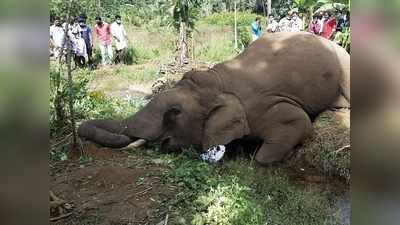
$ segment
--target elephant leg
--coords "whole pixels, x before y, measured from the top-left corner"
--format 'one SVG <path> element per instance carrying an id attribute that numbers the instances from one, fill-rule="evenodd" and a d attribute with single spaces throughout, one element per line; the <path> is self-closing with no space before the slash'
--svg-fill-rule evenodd
<path id="1" fill-rule="evenodd" d="M 304 111 L 304 110 L 294 105 L 287 103 L 279 103 L 272 107 L 262 118 L 265 123 L 262 129 L 262 137 L 264 142 L 256 154 L 255 159 L 257 162 L 263 165 L 267 165 L 274 162 L 281 161 L 287 153 L 294 149 L 294 147 L 302 142 L 307 136 L 311 134 L 312 128 L 312 124 L 308 116 Z"/>
<path id="2" fill-rule="evenodd" d="M 82 123 L 78 129 L 78 134 L 81 138 L 89 140 L 106 147 L 118 148 L 125 147 L 133 141 L 127 136 L 123 134 L 126 128 L 125 124 L 120 121 L 103 119 L 104 120 L 92 120 Z"/>

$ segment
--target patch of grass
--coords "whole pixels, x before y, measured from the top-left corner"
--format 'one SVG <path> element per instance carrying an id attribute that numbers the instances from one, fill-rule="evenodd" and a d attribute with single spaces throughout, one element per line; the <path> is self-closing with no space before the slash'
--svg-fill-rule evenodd
<path id="1" fill-rule="evenodd" d="M 234 56 L 236 53 L 234 49 L 234 44 L 229 40 L 217 40 L 215 41 L 211 41 L 208 43 L 202 46 L 198 53 L 199 60 L 200 59 L 206 61 L 220 62 L 228 59 Z"/>
<path id="2" fill-rule="evenodd" d="M 198 23 L 203 24 L 215 25 L 222 26 L 234 26 L 234 22 L 235 17 L 234 12 L 221 12 L 219 13 L 215 13 L 201 19 Z M 255 19 L 255 18 L 260 15 L 249 12 L 243 11 L 245 12 L 237 12 L 237 22 L 238 26 L 250 26 L 250 25 Z M 266 24 L 266 19 L 263 17 L 261 17 L 261 24 Z"/>
<path id="3" fill-rule="evenodd" d="M 127 78 L 136 82 L 143 83 L 152 82 L 158 78 L 159 77 L 158 70 L 155 66 L 156 65 L 145 65 L 147 66 L 133 67 L 123 67 L 117 70 L 116 73 L 120 76 L 122 76 Z"/>
<path id="4" fill-rule="evenodd" d="M 349 148 L 344 148 L 342 147 L 350 145 L 350 129 L 341 124 L 341 123 L 334 113 L 328 111 L 321 114 L 314 123 L 314 133 L 312 137 L 307 140 L 303 146 L 299 150 L 294 158 L 290 160 L 289 164 L 299 164 L 299 162 L 306 162 L 323 174 L 330 176 L 336 176 L 344 178 L 346 182 L 350 182 L 351 164 L 351 152 Z"/>
<path id="5" fill-rule="evenodd" d="M 199 33 L 195 37 L 197 44 L 195 48 L 196 59 L 197 58 L 203 61 L 214 62 L 220 62 L 231 58 L 237 54 L 234 49 L 233 32 L 228 28 L 223 28 L 212 26 L 199 26 Z"/>
<path id="6" fill-rule="evenodd" d="M 246 47 L 250 44 L 251 40 L 250 27 L 251 23 L 254 22 L 255 18 L 260 15 L 249 12 L 238 12 L 237 14 L 238 40 L 242 47 Z M 233 28 L 235 23 L 234 17 L 234 12 L 221 12 L 219 13 L 215 13 L 203 18 L 199 21 L 199 25 L 204 25 L 208 26 L 213 25 L 224 27 L 222 26 L 228 26 Z M 261 20 L 262 28 L 266 23 L 266 18 L 261 16 Z"/>
<path id="7" fill-rule="evenodd" d="M 268 169 L 252 167 L 248 160 L 229 161 L 223 165 L 210 165 L 199 160 L 195 152 L 188 150 L 179 156 L 167 155 L 158 155 L 156 161 L 162 163 L 170 168 L 164 175 L 166 184 L 179 187 L 179 192 L 171 202 L 170 224 L 217 225 L 257 225 L 272 224 L 276 225 L 299 224 L 309 225 L 336 224 L 336 218 L 330 214 L 332 210 L 329 203 L 328 198 L 325 194 L 311 191 L 304 191 L 290 184 L 283 172 L 278 169 Z"/>

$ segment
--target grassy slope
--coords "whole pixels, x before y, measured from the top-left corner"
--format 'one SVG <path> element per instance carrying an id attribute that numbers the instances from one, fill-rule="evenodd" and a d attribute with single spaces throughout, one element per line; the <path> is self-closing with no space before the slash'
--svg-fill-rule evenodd
<path id="1" fill-rule="evenodd" d="M 242 158 L 226 162 L 222 165 L 210 165 L 199 160 L 196 154 L 188 150 L 180 155 L 160 155 L 154 153 L 152 162 L 169 167 L 168 171 L 164 173 L 164 183 L 179 187 L 179 193 L 164 204 L 169 206 L 170 219 L 169 224 L 192 224 L 199 225 L 208 224 L 219 225 L 242 224 L 255 225 L 262 224 L 287 225 L 302 224 L 306 225 L 337 224 L 337 218 L 333 215 L 334 210 L 329 201 L 328 193 L 321 193 L 314 190 L 307 190 L 297 187 L 290 182 L 284 171 L 278 168 L 257 168 L 251 161 Z"/>

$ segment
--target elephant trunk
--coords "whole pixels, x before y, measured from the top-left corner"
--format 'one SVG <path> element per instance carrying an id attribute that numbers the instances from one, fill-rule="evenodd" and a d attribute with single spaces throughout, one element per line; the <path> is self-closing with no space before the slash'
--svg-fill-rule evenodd
<path id="1" fill-rule="evenodd" d="M 117 148 L 125 147 L 133 141 L 132 139 L 124 134 L 124 130 L 126 129 L 126 125 L 122 121 L 107 119 L 98 119 L 86 121 L 81 124 L 78 129 L 78 134 L 80 138 L 89 140 L 106 147 Z"/>
<path id="2" fill-rule="evenodd" d="M 89 140 L 106 147 L 117 148 L 125 147 L 131 143 L 138 139 L 144 139 L 148 141 L 153 141 L 159 138 L 162 133 L 162 113 L 150 106 L 147 106 L 134 115 L 123 120 L 102 119 L 90 120 L 82 123 L 78 129 L 78 133 L 79 137 Z"/>

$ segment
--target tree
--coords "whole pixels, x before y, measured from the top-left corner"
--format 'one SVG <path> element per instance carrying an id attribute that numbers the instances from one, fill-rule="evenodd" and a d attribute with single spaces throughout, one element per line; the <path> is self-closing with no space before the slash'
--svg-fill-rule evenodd
<path id="1" fill-rule="evenodd" d="M 174 23 L 175 27 L 179 33 L 177 44 L 177 57 L 176 59 L 178 64 L 181 65 L 187 61 L 188 49 L 188 41 L 189 34 L 194 28 L 194 23 L 198 16 L 201 4 L 200 0 L 175 0 L 173 8 L 173 15 Z"/>

